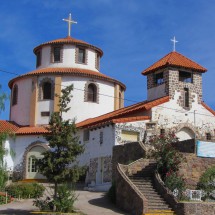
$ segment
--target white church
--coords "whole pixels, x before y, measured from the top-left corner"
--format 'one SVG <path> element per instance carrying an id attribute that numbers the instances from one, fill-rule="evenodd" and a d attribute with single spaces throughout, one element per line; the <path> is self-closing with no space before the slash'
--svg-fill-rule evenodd
<path id="1" fill-rule="evenodd" d="M 100 60 L 103 54 L 101 49 L 89 43 L 70 37 L 70 26 L 73 22 L 70 15 L 67 20 L 69 28 L 67 37 L 46 42 L 37 46 L 33 49 L 36 59 L 36 69 L 10 80 L 9 85 L 11 92 L 10 116 L 8 121 L 0 120 L 0 132 L 10 132 L 15 133 L 15 137 L 9 137 L 5 142 L 5 148 L 16 153 L 12 157 L 9 152 L 5 159 L 8 169 L 14 173 L 18 179 L 44 179 L 42 175 L 37 172 L 35 161 L 42 157 L 42 152 L 49 150 L 49 146 L 43 136 L 48 131 L 44 128 L 49 122 L 50 117 L 53 112 L 58 111 L 58 98 L 54 94 L 59 94 L 64 87 L 73 84 L 74 89 L 72 93 L 73 97 L 70 103 L 71 110 L 63 115 L 63 119 L 76 119 L 76 124 L 79 130 L 79 143 L 85 145 L 85 152 L 79 157 L 79 164 L 88 166 L 87 182 L 96 185 L 109 185 L 111 181 L 112 147 L 116 145 L 146 140 L 153 135 L 174 132 L 180 140 L 196 138 L 210 141 L 215 135 L 215 112 L 202 101 L 202 75 L 208 70 L 174 50 L 142 72 L 147 79 L 147 100 L 124 108 L 124 94 L 126 87 L 123 83 L 99 72 Z"/>

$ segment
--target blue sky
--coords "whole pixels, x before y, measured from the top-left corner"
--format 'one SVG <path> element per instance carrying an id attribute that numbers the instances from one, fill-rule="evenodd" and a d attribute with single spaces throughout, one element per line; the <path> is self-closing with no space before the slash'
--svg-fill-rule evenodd
<path id="1" fill-rule="evenodd" d="M 1 1 L 0 12 L 0 69 L 9 72 L 20 74 L 28 72 L 35 69 L 35 57 L 32 50 L 38 45 L 44 42 L 59 38 L 63 38 L 67 36 L 67 24 L 61 20 L 67 17 L 71 11 L 73 19 L 79 23 L 72 26 L 72 36 L 99 47 L 105 52 L 101 62 L 101 72 L 123 82 L 127 87 L 125 98 L 129 100 L 138 101 L 146 100 L 146 77 L 142 76 L 141 72 L 146 68 L 167 54 L 172 51 L 173 46 L 170 40 L 174 35 L 179 42 L 175 45 L 177 51 L 207 68 L 208 72 L 203 75 L 203 100 L 215 110 L 214 82 L 215 75 L 215 0 L 209 0 L 128 0 L 36 0 L 18 0 L 6 1 Z M 17 75 L 14 75 L 0 72 L 1 78 L 0 83 L 4 92 L 10 93 L 8 86 L 8 81 Z M 1 113 L 1 119 L 8 119 L 9 115 L 9 101 L 6 104 L 6 111 Z M 133 103 L 127 101 L 126 106 Z"/>

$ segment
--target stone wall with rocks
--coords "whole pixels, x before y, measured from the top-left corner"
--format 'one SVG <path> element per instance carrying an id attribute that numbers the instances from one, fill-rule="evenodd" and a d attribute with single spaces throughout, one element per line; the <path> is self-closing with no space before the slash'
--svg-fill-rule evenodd
<path id="1" fill-rule="evenodd" d="M 206 158 L 198 157 L 194 154 L 190 153 L 183 153 L 183 161 L 181 165 L 180 166 L 178 174 L 185 180 L 188 189 L 196 189 L 196 186 L 202 174 L 210 167 L 215 165 L 215 158 Z"/>
<path id="2" fill-rule="evenodd" d="M 113 147 L 112 166 L 112 180 L 115 181 L 115 177 L 116 169 L 118 163 L 123 164 L 128 164 L 141 158 L 145 157 L 146 153 L 146 152 L 142 143 L 136 142 L 132 143 L 127 143 L 122 145 L 118 145 Z"/>
<path id="3" fill-rule="evenodd" d="M 156 188 L 156 189 L 160 194 L 171 206 L 177 215 L 215 215 L 215 203 L 199 202 L 178 202 L 171 193 L 164 185 L 158 174 L 155 174 L 154 180 L 154 184 Z"/>
<path id="4" fill-rule="evenodd" d="M 174 99 L 175 92 L 179 92 L 182 94 L 181 95 L 177 102 L 180 106 L 184 107 L 184 98 L 185 94 L 184 92 L 184 88 L 188 88 L 189 90 L 189 110 L 192 106 L 192 102 L 193 102 L 195 97 L 194 93 L 198 95 L 197 99 L 199 104 L 201 103 L 202 99 L 202 74 L 198 72 L 187 70 L 188 73 L 189 71 L 192 75 L 192 83 L 182 82 L 184 81 L 179 81 L 179 70 L 174 68 L 167 68 L 164 70 L 160 70 L 155 73 L 149 74 L 147 76 L 147 88 L 148 90 L 158 86 L 155 81 L 155 74 L 163 73 L 163 83 L 161 84 L 165 84 L 165 93 L 170 96 L 170 98 Z"/>
<path id="5" fill-rule="evenodd" d="M 117 167 L 115 179 L 116 179 L 115 184 L 116 182 L 116 203 L 118 207 L 134 215 L 141 215 L 147 211 L 148 209 L 148 202 L 146 198 L 144 196 L 130 181 L 126 175 L 127 167 L 127 166 L 122 165 L 118 164 Z"/>

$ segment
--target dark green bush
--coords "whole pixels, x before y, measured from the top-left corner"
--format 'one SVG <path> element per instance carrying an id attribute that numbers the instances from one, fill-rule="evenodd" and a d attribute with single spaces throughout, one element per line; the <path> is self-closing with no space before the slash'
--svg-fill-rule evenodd
<path id="1" fill-rule="evenodd" d="M 211 192 L 215 191 L 215 166 L 214 166 L 210 168 L 209 168 L 204 172 L 200 178 L 199 182 L 197 186 L 197 188 L 204 191 L 205 193 L 204 199 L 208 198 L 215 199 L 215 197 L 213 193 Z"/>
<path id="2" fill-rule="evenodd" d="M 37 198 L 43 195 L 45 188 L 43 185 L 36 183 L 14 183 L 6 187 L 6 192 L 7 190 L 8 194 L 14 197 L 19 198 L 17 197 L 24 198 Z"/>
<path id="3" fill-rule="evenodd" d="M 175 191 L 173 190 L 176 189 L 179 191 L 178 198 L 180 199 L 181 196 L 183 191 L 184 191 L 185 187 L 185 184 L 183 179 L 178 176 L 177 175 L 177 174 L 173 172 L 174 173 L 170 173 L 166 175 L 165 184 L 171 191 Z"/>
<path id="4" fill-rule="evenodd" d="M 115 183 L 113 183 L 109 190 L 107 194 L 108 197 L 112 203 L 116 204 L 116 187 Z"/>
<path id="5" fill-rule="evenodd" d="M 74 189 L 69 187 L 67 184 L 63 184 L 59 186 L 57 192 L 57 198 L 53 200 L 53 203 L 56 207 L 56 211 L 59 212 L 67 213 L 68 212 L 73 212 L 74 210 L 74 203 L 77 199 L 77 195 L 75 193 Z"/>

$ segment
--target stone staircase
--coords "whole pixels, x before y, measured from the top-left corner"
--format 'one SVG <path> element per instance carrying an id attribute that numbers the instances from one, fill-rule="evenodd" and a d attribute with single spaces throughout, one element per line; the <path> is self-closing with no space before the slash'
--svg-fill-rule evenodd
<path id="1" fill-rule="evenodd" d="M 145 168 L 130 176 L 129 177 L 133 184 L 138 188 L 140 192 L 144 194 L 144 195 L 148 201 L 148 212 L 144 214 L 146 215 L 172 215 L 176 214 L 172 210 L 171 208 L 165 201 L 158 193 L 155 189 L 153 185 L 153 174 L 156 166 L 156 162 L 150 161 L 149 165 L 145 167 Z"/>

